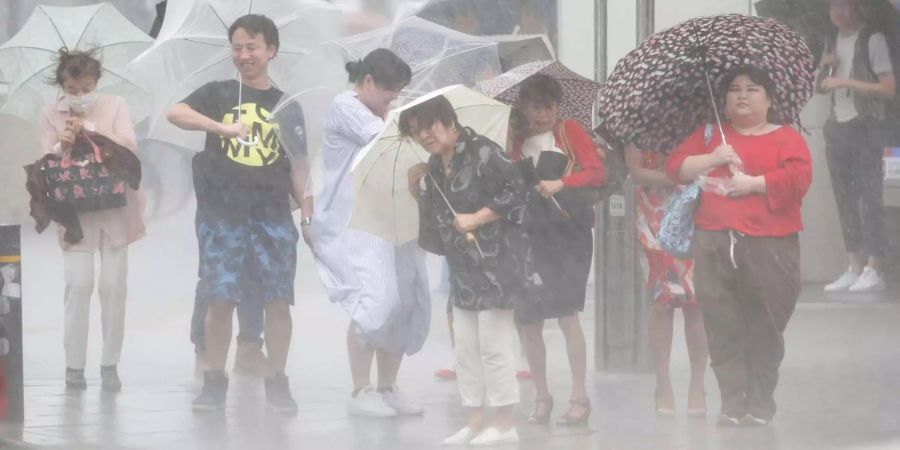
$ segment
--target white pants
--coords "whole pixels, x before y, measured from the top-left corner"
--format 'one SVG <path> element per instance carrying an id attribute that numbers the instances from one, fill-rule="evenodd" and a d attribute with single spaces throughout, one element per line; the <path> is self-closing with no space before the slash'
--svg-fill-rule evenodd
<path id="1" fill-rule="evenodd" d="M 86 362 L 90 309 L 90 305 L 94 286 L 94 252 L 78 252 L 64 251 L 65 289 L 64 345 L 66 356 L 66 367 L 73 369 L 84 369 Z M 101 309 L 101 321 L 103 337 L 103 346 L 101 365 L 105 366 L 118 364 L 121 352 L 124 334 L 125 310 L 127 291 L 127 246 L 112 248 L 104 235 L 101 239 L 100 250 L 100 271 L 98 287 Z"/>
<path id="2" fill-rule="evenodd" d="M 453 325 L 455 346 L 457 381 L 463 406 L 472 407 L 490 406 L 495 407 L 512 405 L 519 402 L 519 388 L 515 373 L 515 359 L 514 344 L 516 340 L 516 329 L 512 310 L 493 309 L 476 312 L 453 307 Z"/>

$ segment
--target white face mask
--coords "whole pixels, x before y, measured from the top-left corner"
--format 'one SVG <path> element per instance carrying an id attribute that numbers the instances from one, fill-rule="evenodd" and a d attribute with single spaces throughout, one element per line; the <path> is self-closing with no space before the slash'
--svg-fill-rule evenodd
<path id="1" fill-rule="evenodd" d="M 77 113 L 85 113 L 96 102 L 97 96 L 96 92 L 91 92 L 82 96 L 78 96 L 67 94 L 65 96 L 71 110 Z"/>

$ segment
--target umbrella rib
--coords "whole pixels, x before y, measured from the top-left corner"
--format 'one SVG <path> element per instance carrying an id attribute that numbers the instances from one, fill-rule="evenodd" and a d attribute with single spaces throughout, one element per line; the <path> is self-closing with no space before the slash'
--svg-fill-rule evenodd
<path id="1" fill-rule="evenodd" d="M 56 33 L 61 42 L 64 48 L 68 48 L 64 39 L 61 33 L 55 23 L 51 17 L 46 11 L 42 4 L 37 7 L 47 16 L 48 20 Z"/>
<path id="2" fill-rule="evenodd" d="M 105 6 L 101 4 L 101 7 L 96 9 L 87 22 L 81 32 L 75 44 L 75 48 L 78 48 L 80 43 L 86 32 L 88 28 L 91 24 L 99 12 L 99 10 Z"/>
<path id="3" fill-rule="evenodd" d="M 393 172 L 391 180 L 391 204 L 392 214 L 395 219 L 397 216 L 397 200 L 396 183 L 393 181 L 396 180 L 397 174 L 397 167 L 399 163 L 400 153 L 403 149 L 399 149 L 395 153 L 394 157 Z M 397 227 L 395 222 L 394 232 L 395 231 L 396 239 L 399 243 L 400 239 L 399 227 Z"/>
<path id="4" fill-rule="evenodd" d="M 212 12 L 213 14 L 219 21 L 225 30 L 228 30 L 229 27 L 221 17 L 219 14 L 212 5 L 213 4 L 207 3 L 207 5 Z"/>
<path id="5" fill-rule="evenodd" d="M 183 40 L 190 42 L 196 43 L 213 46 L 221 48 L 226 48 L 228 47 L 220 44 L 216 44 L 199 40 L 195 38 L 183 38 Z"/>

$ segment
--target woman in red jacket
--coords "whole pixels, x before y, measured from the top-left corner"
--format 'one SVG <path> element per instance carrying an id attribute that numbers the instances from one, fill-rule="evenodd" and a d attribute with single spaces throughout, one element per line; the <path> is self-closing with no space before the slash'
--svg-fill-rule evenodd
<path id="1" fill-rule="evenodd" d="M 542 333 L 544 320 L 556 317 L 565 338 L 573 385 L 569 409 L 556 423 L 560 425 L 581 425 L 586 423 L 591 411 L 585 384 L 586 372 L 586 344 L 578 313 L 584 309 L 586 285 L 591 265 L 592 247 L 593 202 L 590 197 L 590 188 L 600 187 L 605 182 L 605 172 L 594 142 L 576 120 L 558 120 L 559 106 L 564 98 L 561 87 L 553 77 L 540 74 L 529 77 L 522 83 L 516 109 L 522 117 L 521 131 L 513 142 L 511 157 L 524 172 L 530 173 L 534 190 L 529 201 L 526 225 L 532 244 L 532 257 L 528 260 L 534 264 L 543 287 L 530 301 L 520 302 L 515 310 L 522 342 L 532 373 L 536 389 L 536 404 L 529 423 L 548 423 L 553 404 L 547 384 L 546 367 L 546 351 Z"/>
<path id="2" fill-rule="evenodd" d="M 728 121 L 724 126 L 725 144 L 717 131 L 706 145 L 703 128 L 697 130 L 669 156 L 666 167 L 669 178 L 679 183 L 688 183 L 703 175 L 717 179 L 725 190 L 703 191 L 694 218 L 696 228 L 692 244 L 695 267 L 694 281 L 697 299 L 703 313 L 712 366 L 721 391 L 722 407 L 718 425 L 766 425 L 775 414 L 774 392 L 784 351 L 783 332 L 794 309 L 801 287 L 798 232 L 802 230 L 801 204 L 811 182 L 811 164 L 809 150 L 799 133 L 790 127 L 774 124 L 770 119 L 776 86 L 767 73 L 755 67 L 737 67 L 725 77 L 722 86 L 726 88 L 725 111 Z"/>

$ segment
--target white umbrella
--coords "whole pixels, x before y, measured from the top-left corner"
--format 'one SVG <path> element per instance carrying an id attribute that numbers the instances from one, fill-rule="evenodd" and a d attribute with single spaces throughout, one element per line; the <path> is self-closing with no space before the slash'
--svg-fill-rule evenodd
<path id="1" fill-rule="evenodd" d="M 339 55 L 335 52 L 331 58 L 320 48 L 319 43 L 340 36 L 341 14 L 338 9 L 303 0 L 258 0 L 246 2 L 223 0 L 195 0 L 193 7 L 188 15 L 180 14 L 172 18 L 178 26 L 168 25 L 168 15 L 163 26 L 167 36 L 134 60 L 128 67 L 129 71 L 141 77 L 144 84 L 153 88 L 152 116 L 147 134 L 141 138 L 165 142 L 197 152 L 203 148 L 203 134 L 181 130 L 169 123 L 165 116 L 168 109 L 207 82 L 237 78 L 237 71 L 232 64 L 230 45 L 227 34 L 228 28 L 237 18 L 250 13 L 265 15 L 274 21 L 279 30 L 280 46 L 277 56 L 269 65 L 269 77 L 274 86 L 286 92 L 298 92 L 308 88 L 330 84 L 343 84 L 345 77 Z"/>
<path id="2" fill-rule="evenodd" d="M 417 163 L 428 161 L 430 154 L 410 139 L 401 136 L 399 128 L 399 117 L 401 112 L 441 95 L 447 98 L 454 107 L 460 124 L 471 128 L 477 133 L 505 147 L 507 136 L 510 107 L 464 86 L 454 85 L 431 92 L 400 108 L 390 112 L 385 126 L 373 141 L 360 151 L 351 169 L 354 183 L 354 200 L 350 223 L 351 227 L 376 235 L 397 244 L 402 244 L 416 238 L 418 234 L 418 208 L 407 187 L 407 170 Z"/>
<path id="3" fill-rule="evenodd" d="M 439 88 L 457 84 L 471 86 L 479 81 L 491 78 L 501 73 L 501 69 L 496 42 L 456 31 L 433 23 L 418 17 L 410 17 L 400 21 L 394 25 L 333 41 L 325 44 L 339 47 L 347 60 L 360 60 L 375 48 L 389 48 L 412 67 L 412 81 L 401 94 L 401 101 L 408 101 Z"/>
<path id="4" fill-rule="evenodd" d="M 35 120 L 42 108 L 57 99 L 60 94 L 59 88 L 47 82 L 54 77 L 56 65 L 55 60 L 60 49 L 65 47 L 71 51 L 95 51 L 95 56 L 102 61 L 103 71 L 98 87 L 99 92 L 121 95 L 128 101 L 133 118 L 136 122 L 146 115 L 147 93 L 129 76 L 123 73 L 121 69 L 136 56 L 151 46 L 153 40 L 130 22 L 108 3 L 74 7 L 57 7 L 38 5 L 20 31 L 0 47 L 1 82 L 7 84 L 7 100 L 0 112 L 15 115 L 30 121 Z"/>

